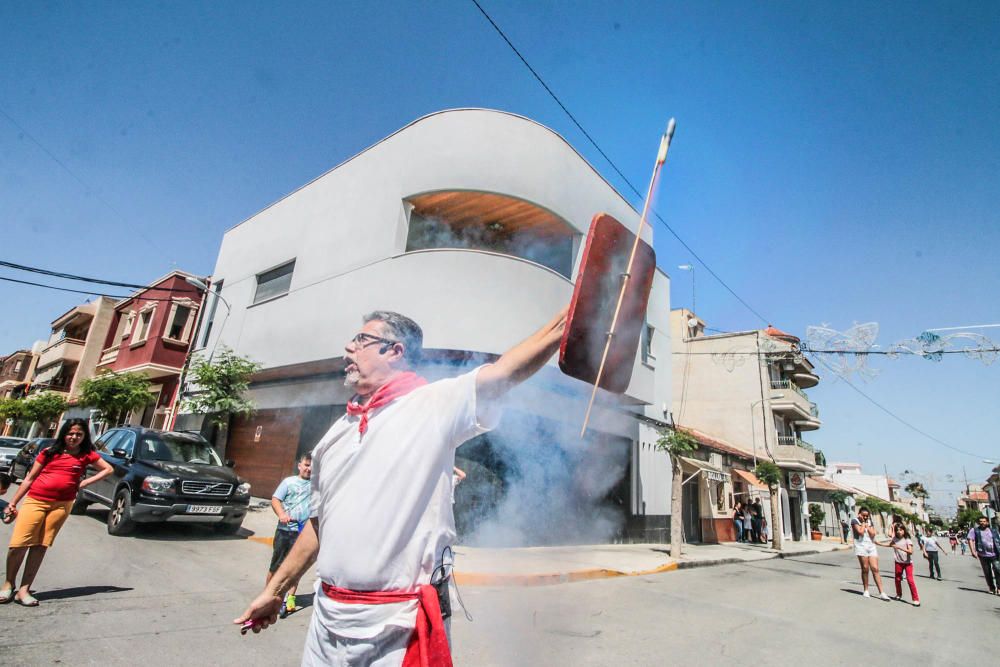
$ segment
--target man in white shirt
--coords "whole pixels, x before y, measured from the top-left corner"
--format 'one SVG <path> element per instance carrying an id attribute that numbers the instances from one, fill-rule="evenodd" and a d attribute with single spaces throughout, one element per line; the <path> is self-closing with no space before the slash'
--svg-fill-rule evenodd
<path id="1" fill-rule="evenodd" d="M 315 608 L 303 656 L 302 665 L 406 665 L 423 663 L 435 666 L 452 665 L 436 590 L 429 584 L 449 567 L 444 554 L 455 539 L 451 494 L 455 449 L 465 441 L 496 426 L 499 416 L 497 403 L 509 390 L 539 370 L 558 348 L 566 320 L 565 309 L 540 330 L 503 354 L 497 361 L 460 376 L 428 384 L 411 370 L 422 349 L 422 332 L 416 322 L 396 313 L 378 311 L 365 316 L 363 327 L 346 346 L 346 386 L 356 391 L 345 416 L 335 422 L 313 451 L 312 516 L 289 555 L 262 592 L 235 623 L 258 632 L 276 621 L 284 590 L 315 562 L 319 579 Z"/>

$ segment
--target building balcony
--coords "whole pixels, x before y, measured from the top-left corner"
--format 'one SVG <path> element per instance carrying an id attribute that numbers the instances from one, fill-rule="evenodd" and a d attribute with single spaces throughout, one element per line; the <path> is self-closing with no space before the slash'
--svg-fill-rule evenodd
<path id="1" fill-rule="evenodd" d="M 770 406 L 772 411 L 786 416 L 802 430 L 814 430 L 820 427 L 819 415 L 817 405 L 810 401 L 804 391 L 793 382 L 786 379 L 771 381 L 771 395 Z"/>
<path id="2" fill-rule="evenodd" d="M 792 374 L 792 378 L 795 384 L 804 389 L 815 387 L 819 382 L 819 377 L 814 373 L 800 369 L 796 369 Z"/>
<path id="3" fill-rule="evenodd" d="M 77 364 L 82 357 L 86 341 L 74 338 L 64 337 L 54 342 L 42 351 L 38 364 L 38 368 L 43 368 L 58 362 L 65 362 Z"/>
<path id="4" fill-rule="evenodd" d="M 113 363 L 118 358 L 119 345 L 114 346 L 103 350 L 97 366 L 101 366 Z"/>
<path id="5" fill-rule="evenodd" d="M 788 436 L 778 435 L 778 444 L 774 453 L 775 462 L 782 468 L 811 472 L 816 468 L 814 448 L 806 442 L 795 436 Z"/>

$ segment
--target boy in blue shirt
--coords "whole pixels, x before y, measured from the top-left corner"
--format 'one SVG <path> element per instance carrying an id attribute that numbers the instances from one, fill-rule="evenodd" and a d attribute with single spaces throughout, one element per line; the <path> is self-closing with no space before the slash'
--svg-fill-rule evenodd
<path id="1" fill-rule="evenodd" d="M 294 544 L 302 528 L 309 519 L 311 490 L 311 453 L 302 454 L 297 464 L 298 474 L 284 479 L 272 495 L 271 506 L 278 518 L 278 522 L 273 542 L 273 551 L 266 582 L 267 584 L 282 563 Z M 280 614 L 282 618 L 297 610 L 295 595 L 298 583 L 296 580 L 288 589 Z"/>

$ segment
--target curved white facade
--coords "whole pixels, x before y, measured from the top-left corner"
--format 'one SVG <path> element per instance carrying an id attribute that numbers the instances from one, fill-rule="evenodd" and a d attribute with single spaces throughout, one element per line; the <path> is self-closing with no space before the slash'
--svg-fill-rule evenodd
<path id="1" fill-rule="evenodd" d="M 562 219 L 574 231 L 573 278 L 591 218 L 598 212 L 608 212 L 633 231 L 639 224 L 639 215 L 563 138 L 537 123 L 509 113 L 474 109 L 441 112 L 419 119 L 225 232 L 213 279 L 223 282 L 222 296 L 232 307 L 228 318 L 219 306 L 205 349 L 225 345 L 262 363 L 265 369 L 279 369 L 331 360 L 343 354 L 343 345 L 358 328 L 362 314 L 378 309 L 395 310 L 413 318 L 424 328 L 425 348 L 499 354 L 534 331 L 570 300 L 574 283 L 555 271 L 525 259 L 479 250 L 444 248 L 406 252 L 411 197 L 449 190 L 496 194 L 527 202 Z M 637 354 L 632 383 L 623 401 L 654 419 L 664 420 L 670 391 L 668 278 L 657 271 L 650 302 L 651 351 L 661 351 L 660 359 Z M 664 516 L 669 510 L 668 466 L 665 455 L 651 451 L 656 433 L 633 418 L 600 420 L 611 431 L 634 442 L 633 485 L 632 511 Z M 287 294 L 253 305 L 258 275 L 295 260 Z M 280 408 L 282 389 L 271 386 L 254 390 L 269 407 Z M 329 401 L 344 402 L 345 396 L 328 397 L 336 386 L 327 379 L 321 392 Z M 554 367 L 544 375 L 551 381 L 561 381 Z M 570 412 L 558 418 L 576 420 Z M 648 226 L 642 235 L 651 242 Z"/>

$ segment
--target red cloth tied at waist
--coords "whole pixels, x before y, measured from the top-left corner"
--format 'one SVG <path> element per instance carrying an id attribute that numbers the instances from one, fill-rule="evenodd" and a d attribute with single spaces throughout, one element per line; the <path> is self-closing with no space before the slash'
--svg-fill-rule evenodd
<path id="1" fill-rule="evenodd" d="M 427 380 L 413 372 L 409 371 L 397 376 L 382 386 L 372 394 L 363 406 L 354 397 L 347 403 L 346 410 L 349 415 L 361 417 L 359 424 L 359 434 L 364 435 L 368 427 L 369 415 L 373 410 L 382 407 L 420 387 L 427 384 Z"/>
<path id="2" fill-rule="evenodd" d="M 343 603 L 375 605 L 397 603 L 413 600 L 418 600 L 415 630 L 411 636 L 402 664 L 403 667 L 452 667 L 452 660 L 436 589 L 430 585 L 422 585 L 414 592 L 394 591 L 355 591 L 336 587 L 323 582 L 322 591 L 332 600 Z"/>

